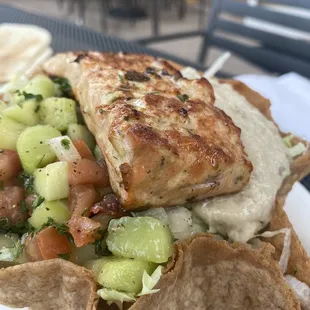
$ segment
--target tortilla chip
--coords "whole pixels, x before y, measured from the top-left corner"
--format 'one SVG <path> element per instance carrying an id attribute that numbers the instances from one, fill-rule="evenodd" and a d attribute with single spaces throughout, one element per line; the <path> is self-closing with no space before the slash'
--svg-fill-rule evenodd
<path id="1" fill-rule="evenodd" d="M 31 309 L 46 310 L 52 309 L 89 310 L 96 309 L 98 300 L 96 285 L 90 272 L 85 269 L 65 260 L 59 259 L 58 259 L 23 264 L 1 269 L 0 276 L 0 304 L 7 305 L 13 307 L 31 307 Z"/>
<path id="2" fill-rule="evenodd" d="M 158 284 L 159 292 L 155 294 L 141 297 L 130 309 L 132 310 L 139 309 L 157 310 L 162 309 L 235 309 L 300 309 L 299 303 L 295 295 L 287 285 L 279 269 L 277 262 L 271 258 L 274 248 L 265 242 L 259 250 L 254 250 L 244 244 L 230 244 L 225 241 L 217 241 L 214 236 L 207 234 L 199 234 L 190 239 L 176 244 L 175 264 L 172 270 L 168 271 L 163 275 Z"/>

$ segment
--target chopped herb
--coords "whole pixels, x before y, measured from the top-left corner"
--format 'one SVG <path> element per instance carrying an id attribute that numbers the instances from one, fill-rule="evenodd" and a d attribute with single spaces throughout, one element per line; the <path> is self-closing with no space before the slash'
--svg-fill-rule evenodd
<path id="1" fill-rule="evenodd" d="M 10 228 L 9 219 L 6 217 L 2 218 L 0 218 L 0 232 L 4 232 L 4 233 L 8 231 Z"/>
<path id="2" fill-rule="evenodd" d="M 0 191 L 4 190 L 4 182 L 2 181 L 0 181 Z"/>
<path id="3" fill-rule="evenodd" d="M 19 176 L 19 178 L 23 181 L 24 187 L 28 193 L 33 193 L 35 192 L 34 187 L 34 177 L 33 175 L 29 175 L 24 172 L 22 172 Z"/>
<path id="4" fill-rule="evenodd" d="M 156 95 L 160 94 L 160 92 L 158 91 L 153 91 L 155 92 L 151 92 L 151 94 Z"/>
<path id="5" fill-rule="evenodd" d="M 134 70 L 130 70 L 126 72 L 125 77 L 127 80 L 139 82 L 145 82 L 150 80 L 150 78 L 142 73 L 138 72 Z"/>
<path id="6" fill-rule="evenodd" d="M 61 78 L 57 77 L 53 79 L 53 82 L 58 85 L 59 89 L 62 93 L 62 95 L 69 98 L 73 97 L 73 94 L 72 89 L 67 79 L 65 78 Z"/>
<path id="7" fill-rule="evenodd" d="M 81 216 L 84 216 L 88 210 L 88 208 L 84 208 L 83 212 L 82 212 Z"/>
<path id="8" fill-rule="evenodd" d="M 0 149 L 0 153 L 4 153 L 4 150 L 2 149 Z"/>
<path id="9" fill-rule="evenodd" d="M 70 148 L 70 140 L 68 139 L 62 139 L 61 142 L 62 147 L 67 150 L 71 149 Z"/>
<path id="10" fill-rule="evenodd" d="M 97 232 L 101 235 L 101 238 L 96 240 L 93 244 L 94 244 L 95 248 L 95 254 L 100 257 L 101 256 L 107 256 L 111 254 L 111 253 L 108 249 L 106 244 L 105 239 L 107 232 L 107 230 L 102 230 Z"/>
<path id="11" fill-rule="evenodd" d="M 44 202 L 45 199 L 43 197 L 39 196 L 38 195 L 32 203 L 31 208 L 34 209 L 35 209 Z"/>
<path id="12" fill-rule="evenodd" d="M 130 117 L 128 115 L 123 118 L 125 121 L 129 121 Z"/>
<path id="13" fill-rule="evenodd" d="M 79 63 L 80 61 L 81 60 L 87 56 L 87 53 L 83 53 L 85 54 L 81 54 L 77 56 L 77 57 L 73 62 Z"/>
<path id="14" fill-rule="evenodd" d="M 42 101 L 43 100 L 43 96 L 40 94 L 36 94 L 26 93 L 25 91 L 21 92 L 18 90 L 16 90 L 15 93 L 16 93 L 20 96 L 22 96 L 25 98 L 23 99 L 22 99 L 16 104 L 22 108 L 25 101 L 27 100 L 34 99 L 38 102 Z"/>
<path id="15" fill-rule="evenodd" d="M 297 273 L 297 268 L 295 267 L 292 272 L 293 276 L 295 277 Z"/>
<path id="16" fill-rule="evenodd" d="M 100 108 L 99 111 L 100 114 L 104 114 L 104 109 L 102 108 Z"/>
<path id="17" fill-rule="evenodd" d="M 37 113 L 40 109 L 40 105 L 38 104 L 37 104 L 35 109 L 35 113 Z"/>
<path id="18" fill-rule="evenodd" d="M 28 222 L 26 220 L 25 222 L 21 222 L 11 226 L 9 230 L 10 232 L 15 233 L 19 235 L 23 235 L 23 234 L 32 230 L 32 228 Z"/>
<path id="19" fill-rule="evenodd" d="M 28 212 L 28 208 L 26 204 L 25 200 L 21 200 L 20 204 L 20 208 L 22 212 L 27 213 Z"/>
<path id="20" fill-rule="evenodd" d="M 118 73 L 118 77 L 121 83 L 125 83 L 125 80 L 123 75 L 119 74 Z"/>
<path id="21" fill-rule="evenodd" d="M 162 75 L 165 75 L 170 76 L 169 72 L 165 69 L 164 68 L 161 72 Z"/>
<path id="22" fill-rule="evenodd" d="M 180 101 L 184 102 L 188 100 L 189 98 L 189 96 L 185 94 L 178 94 L 177 96 Z"/>
<path id="23" fill-rule="evenodd" d="M 145 73 L 150 74 L 155 74 L 156 73 L 155 69 L 151 67 L 147 67 L 145 71 Z"/>
<path id="24" fill-rule="evenodd" d="M 70 253 L 65 253 L 67 254 L 58 254 L 58 257 L 65 260 L 68 260 L 70 256 Z"/>
<path id="25" fill-rule="evenodd" d="M 60 235 L 65 235 L 68 231 L 69 229 L 67 225 L 65 224 L 59 224 L 55 222 L 53 218 L 49 217 L 47 222 L 44 224 L 42 226 L 40 230 L 42 230 L 44 228 L 52 226 L 57 230 Z"/>
<path id="26" fill-rule="evenodd" d="M 67 237 L 70 243 L 73 244 L 74 244 L 74 239 L 72 235 L 68 233 L 67 232 Z"/>

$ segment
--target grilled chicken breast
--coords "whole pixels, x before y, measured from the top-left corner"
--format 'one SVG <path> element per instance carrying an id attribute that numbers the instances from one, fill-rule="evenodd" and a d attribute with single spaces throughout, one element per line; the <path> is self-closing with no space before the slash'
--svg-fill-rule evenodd
<path id="1" fill-rule="evenodd" d="M 44 64 L 44 69 L 47 74 L 67 78 L 80 105 L 87 125 L 94 135 L 106 159 L 112 188 L 118 195 L 124 207 L 129 210 L 145 206 L 154 207 L 182 204 L 212 196 L 239 191 L 248 183 L 252 168 L 240 139 L 240 130 L 224 112 L 214 106 L 214 94 L 211 84 L 205 79 L 187 80 L 168 62 L 145 55 L 113 54 L 95 52 L 75 53 L 57 54 Z"/>

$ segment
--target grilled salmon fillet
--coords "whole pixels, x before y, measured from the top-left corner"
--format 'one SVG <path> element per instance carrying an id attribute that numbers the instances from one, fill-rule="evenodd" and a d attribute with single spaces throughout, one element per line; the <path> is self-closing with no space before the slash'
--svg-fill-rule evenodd
<path id="1" fill-rule="evenodd" d="M 44 64 L 44 71 L 50 75 L 67 78 L 80 105 L 86 124 L 95 137 L 97 142 L 103 153 L 108 167 L 112 188 L 119 197 L 124 207 L 129 210 L 145 206 L 149 207 L 170 206 L 203 199 L 207 197 L 239 191 L 248 183 L 252 168 L 240 139 L 240 130 L 224 112 L 214 106 L 214 93 L 211 85 L 207 79 L 189 80 L 182 77 L 179 71 L 166 61 L 145 55 L 101 53 L 97 52 L 79 53 L 70 52 L 56 55 Z"/>

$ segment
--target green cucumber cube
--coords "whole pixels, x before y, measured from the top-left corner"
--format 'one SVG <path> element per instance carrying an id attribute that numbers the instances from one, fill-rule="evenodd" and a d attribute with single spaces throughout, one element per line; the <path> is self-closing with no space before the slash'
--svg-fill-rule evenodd
<path id="1" fill-rule="evenodd" d="M 39 229 L 47 222 L 49 218 L 52 218 L 55 222 L 59 224 L 63 224 L 67 222 L 70 218 L 71 214 L 68 208 L 68 204 L 66 200 L 58 200 L 54 201 L 45 201 L 35 209 L 34 210 L 31 216 L 28 220 L 32 227 L 36 228 L 34 229 Z"/>
<path id="2" fill-rule="evenodd" d="M 36 192 L 43 197 L 48 201 L 57 200 L 61 199 L 68 198 L 69 194 L 69 170 L 67 162 L 56 162 L 46 166 L 45 168 L 37 169 L 34 174 L 35 178 L 34 184 Z"/>
<path id="3" fill-rule="evenodd" d="M 91 133 L 87 128 L 86 126 L 78 124 L 70 124 L 68 127 L 67 134 L 73 141 L 77 139 L 81 139 L 84 140 L 90 149 L 90 150 L 94 150 L 96 143 L 96 142 L 93 135 Z"/>
<path id="4" fill-rule="evenodd" d="M 152 274 L 156 267 L 156 264 L 144 261 L 132 259 L 113 257 L 106 257 L 88 262 L 85 266 L 89 269 L 93 271 L 96 281 L 103 286 L 107 288 L 112 289 L 119 291 L 134 293 L 139 293 L 142 288 L 142 278 L 144 270 L 149 274 Z"/>
<path id="5" fill-rule="evenodd" d="M 41 102 L 39 112 L 38 112 L 41 122 L 41 123 L 50 125 L 61 131 L 64 131 L 68 129 L 68 125 L 72 123 L 77 123 L 76 104 L 75 100 L 64 98 L 56 98 L 52 97 L 44 100 Z"/>
<path id="6" fill-rule="evenodd" d="M 17 141 L 17 150 L 23 167 L 26 173 L 30 174 L 34 172 L 37 168 L 44 167 L 48 164 L 53 162 L 56 160 L 56 156 L 53 150 L 49 146 L 46 141 L 49 139 L 61 136 L 60 132 L 54 128 L 50 126 L 37 125 L 37 126 L 27 128 L 19 137 Z"/>
<path id="7" fill-rule="evenodd" d="M 16 150 L 16 144 L 18 139 L 21 134 L 27 127 L 26 125 L 17 122 L 8 117 L 4 116 L 0 116 L 0 148 L 14 150 Z"/>
<path id="8" fill-rule="evenodd" d="M 108 236 L 106 240 L 108 248 L 114 255 L 123 257 L 132 258 L 158 263 L 162 263 L 167 262 L 173 251 L 173 242 L 171 232 L 167 226 L 157 219 L 150 217 L 138 217 L 134 218 L 125 216 L 119 219 L 112 219 L 109 224 L 108 231 Z"/>
<path id="9" fill-rule="evenodd" d="M 33 99 L 25 101 L 22 105 L 11 105 L 7 107 L 7 108 L 3 110 L 2 114 L 9 117 L 18 122 L 29 126 L 33 126 L 38 124 L 39 122 L 39 117 L 36 111 L 38 107 L 38 102 Z"/>

